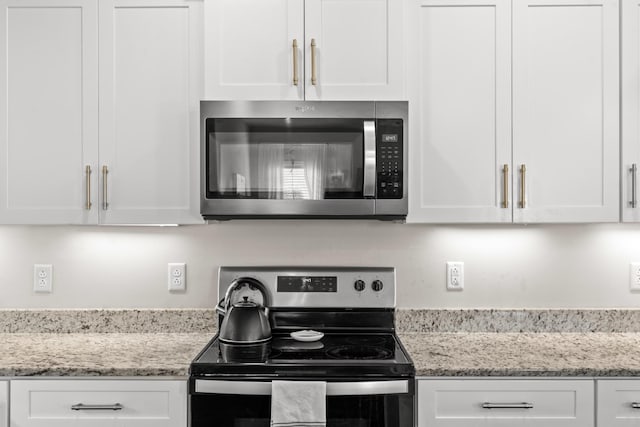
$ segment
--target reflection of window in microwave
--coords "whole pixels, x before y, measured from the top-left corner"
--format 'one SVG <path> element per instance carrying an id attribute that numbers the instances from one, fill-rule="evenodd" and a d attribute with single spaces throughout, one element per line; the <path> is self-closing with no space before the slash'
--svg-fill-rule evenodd
<path id="1" fill-rule="evenodd" d="M 324 143 L 263 143 L 258 144 L 250 143 L 239 144 L 235 140 L 233 144 L 224 143 L 217 146 L 218 150 L 218 192 L 239 197 L 252 197 L 274 199 L 298 199 L 319 200 L 327 198 L 327 193 L 336 192 L 353 191 L 358 184 L 356 175 L 361 171 L 361 154 L 354 152 L 357 145 L 351 141 Z"/>

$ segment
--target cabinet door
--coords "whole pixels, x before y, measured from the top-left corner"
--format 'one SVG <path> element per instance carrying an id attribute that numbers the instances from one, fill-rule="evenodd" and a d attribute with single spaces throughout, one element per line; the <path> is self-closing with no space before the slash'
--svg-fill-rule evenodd
<path id="1" fill-rule="evenodd" d="M 608 427 L 634 427 L 640 425 L 640 380 L 597 380 L 597 425 Z"/>
<path id="2" fill-rule="evenodd" d="M 626 222 L 640 222 L 640 202 L 638 202 L 638 171 L 640 167 L 640 2 L 635 0 L 626 0 L 621 3 L 622 11 L 621 16 L 622 22 L 621 67 L 622 85 L 621 98 L 622 112 L 622 165 L 621 169 L 622 197 L 622 219 Z"/>
<path id="3" fill-rule="evenodd" d="M 514 222 L 592 222 L 619 221 L 619 101 L 618 0 L 523 0 L 513 2 L 513 163 L 517 191 L 514 195 Z M 526 173 L 521 170 L 522 164 L 526 166 Z M 524 209 L 519 203 L 524 198 Z M 519 190 L 524 186 L 524 194 Z"/>
<path id="4" fill-rule="evenodd" d="M 101 185 L 100 222 L 112 224 L 138 224 L 195 223 L 203 221 L 199 215 L 199 105 L 202 83 L 202 0 L 100 0 L 100 167 Z"/>
<path id="5" fill-rule="evenodd" d="M 304 55 L 304 0 L 206 0 L 205 7 L 205 97 L 210 100 L 295 100 L 304 99 L 303 59 Z M 294 83 L 294 59 L 297 59 L 296 68 L 298 81 Z M 295 56 L 293 45 L 294 39 L 298 45 Z"/>
<path id="6" fill-rule="evenodd" d="M 510 72 L 511 4 L 509 0 L 482 1 L 478 0 L 416 0 L 410 11 L 409 79 L 410 117 L 410 189 L 408 222 L 511 222 L 511 201 L 509 197 L 511 185 L 511 84 Z"/>
<path id="7" fill-rule="evenodd" d="M 539 380 L 517 379 L 509 380 L 477 379 L 433 379 L 418 380 L 417 414 L 417 427 L 526 427 L 594 427 L 594 388 L 592 380 Z"/>
<path id="8" fill-rule="evenodd" d="M 50 380 L 31 379 L 11 381 L 11 425 L 17 427 L 112 427 L 187 427 L 187 392 L 186 381 L 132 380 Z M 93 405 L 105 405 L 105 409 L 89 409 Z"/>
<path id="9" fill-rule="evenodd" d="M 0 381 L 0 427 L 9 427 L 9 402 L 8 387 L 9 381 Z"/>
<path id="10" fill-rule="evenodd" d="M 3 24 L 0 33 L 0 154 L 0 223 L 47 224 L 77 224 L 97 222 L 96 178 L 98 125 L 98 113 L 97 0 L 0 0 L 0 20 Z M 88 187 L 86 177 L 87 167 L 91 168 Z"/>
<path id="11" fill-rule="evenodd" d="M 398 100 L 404 98 L 402 37 L 403 25 L 403 2 L 398 0 L 305 0 L 305 99 L 310 100 L 324 99 L 329 100 Z M 316 42 L 312 51 L 312 40 Z"/>

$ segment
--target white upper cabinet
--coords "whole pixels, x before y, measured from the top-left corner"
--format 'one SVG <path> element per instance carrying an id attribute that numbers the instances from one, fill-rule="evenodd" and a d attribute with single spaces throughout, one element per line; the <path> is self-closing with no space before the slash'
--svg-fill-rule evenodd
<path id="1" fill-rule="evenodd" d="M 199 101 L 202 95 L 202 0 L 99 0 L 66 0 L 0 0 L 0 20 L 9 24 L 0 34 L 0 100 L 0 127 L 0 161 L 0 223 L 41 224 L 180 224 L 202 222 L 199 211 Z"/>
<path id="2" fill-rule="evenodd" d="M 238 100 L 267 99 L 299 100 L 304 98 L 303 60 L 304 56 L 304 0 L 205 0 L 205 98 L 212 99 Z M 294 71 L 298 80 L 294 82 Z M 295 42 L 298 48 L 293 48 Z"/>
<path id="3" fill-rule="evenodd" d="M 402 0 L 305 0 L 305 99 L 310 100 L 328 99 L 335 100 L 380 100 L 387 99 L 394 100 L 403 98 L 402 35 Z"/>
<path id="4" fill-rule="evenodd" d="M 202 95 L 202 0 L 100 0 L 100 126 L 99 173 L 102 184 L 100 188 L 100 221 L 107 224 L 190 223 L 202 222 L 199 212 L 199 101 Z"/>
<path id="5" fill-rule="evenodd" d="M 621 169 L 622 201 L 622 219 L 626 222 L 640 222 L 640 203 L 638 199 L 638 171 L 640 167 L 640 2 L 635 0 L 624 0 L 621 5 L 622 9 L 621 17 L 622 49 L 621 73 L 622 79 L 621 103 L 622 107 L 622 165 Z"/>
<path id="6" fill-rule="evenodd" d="M 409 67 L 410 129 L 411 153 L 410 173 L 409 222 L 511 222 L 510 180 L 511 146 L 511 67 L 510 60 L 511 2 L 507 0 L 484 1 L 480 0 L 417 0 L 410 12 Z"/>
<path id="7" fill-rule="evenodd" d="M 476 222 L 558 223 L 567 222 L 614 222 L 619 220 L 619 95 L 618 6 L 616 0 L 530 0 L 477 2 L 473 0 L 416 0 L 410 15 L 409 38 L 410 147 L 411 152 L 409 221 L 443 223 Z"/>
<path id="8" fill-rule="evenodd" d="M 402 99 L 404 95 L 402 53 L 402 1 L 394 0 L 208 0 L 205 4 L 205 98 L 211 99 L 258 100 L 327 100 Z"/>
<path id="9" fill-rule="evenodd" d="M 617 0 L 519 0 L 513 2 L 513 171 L 516 184 L 514 191 L 514 221 L 526 223 L 555 222 L 602 222 L 619 220 L 619 13 Z"/>
<path id="10" fill-rule="evenodd" d="M 97 0 L 0 0 L 0 71 L 0 223 L 59 224 L 97 223 L 97 209 L 87 209 L 89 201 L 96 202 L 97 170 L 98 112 Z"/>

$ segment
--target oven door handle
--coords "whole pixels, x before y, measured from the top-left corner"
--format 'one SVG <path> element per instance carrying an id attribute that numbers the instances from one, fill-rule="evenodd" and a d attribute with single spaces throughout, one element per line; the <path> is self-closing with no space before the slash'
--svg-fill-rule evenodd
<path id="1" fill-rule="evenodd" d="M 351 382 L 328 382 L 326 386 L 326 396 L 376 395 L 393 394 L 405 394 L 409 392 L 409 380 L 392 380 L 390 381 L 373 381 Z M 195 393 L 202 393 L 238 395 L 271 395 L 271 381 L 239 381 L 217 380 L 195 380 Z"/>
<path id="2" fill-rule="evenodd" d="M 375 197 L 376 183 L 376 136 L 375 121 L 370 121 L 368 120 L 363 122 L 364 136 L 364 173 L 363 196 L 366 198 L 371 198 Z"/>

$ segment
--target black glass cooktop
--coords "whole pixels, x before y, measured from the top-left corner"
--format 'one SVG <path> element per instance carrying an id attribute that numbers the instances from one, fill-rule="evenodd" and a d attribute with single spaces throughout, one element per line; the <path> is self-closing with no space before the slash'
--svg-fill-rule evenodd
<path id="1" fill-rule="evenodd" d="M 192 375 L 244 374 L 287 375 L 305 376 L 322 375 L 400 375 L 413 373 L 413 365 L 394 334 L 390 333 L 326 333 L 321 340 L 310 342 L 301 342 L 290 337 L 288 333 L 275 333 L 270 343 L 258 345 L 242 345 L 230 346 L 219 342 L 216 336 L 190 366 Z"/>

